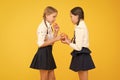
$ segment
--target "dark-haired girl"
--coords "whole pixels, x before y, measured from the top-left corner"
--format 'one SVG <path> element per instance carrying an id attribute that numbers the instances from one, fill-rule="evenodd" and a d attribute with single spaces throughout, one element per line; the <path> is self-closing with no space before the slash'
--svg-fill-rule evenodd
<path id="1" fill-rule="evenodd" d="M 79 78 L 81 80 L 88 80 L 88 70 L 96 68 L 95 67 L 95 66 L 90 54 L 91 52 L 89 48 L 88 31 L 86 25 L 84 21 L 84 13 L 82 8 L 80 7 L 76 7 L 72 9 L 70 14 L 71 16 L 71 20 L 74 25 L 75 25 L 74 36 L 72 40 L 71 40 L 67 37 L 64 38 L 66 39 L 62 39 L 62 43 L 66 43 L 67 44 L 74 49 L 71 53 L 72 57 L 71 63 L 70 65 L 70 69 L 76 72 L 78 72 Z"/>

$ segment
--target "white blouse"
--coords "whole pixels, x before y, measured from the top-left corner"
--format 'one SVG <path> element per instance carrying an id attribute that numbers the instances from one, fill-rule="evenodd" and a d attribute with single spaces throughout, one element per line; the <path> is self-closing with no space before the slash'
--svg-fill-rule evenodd
<path id="1" fill-rule="evenodd" d="M 37 33 L 38 39 L 37 43 L 39 47 L 43 45 L 45 40 L 47 40 L 45 39 L 49 40 L 53 38 L 52 28 L 49 22 L 46 21 L 47 26 L 46 27 L 45 23 L 43 19 L 39 26 L 37 30 Z"/>
<path id="2" fill-rule="evenodd" d="M 75 27 L 75 42 L 77 43 L 72 43 L 74 42 L 70 43 L 70 45 L 74 50 L 80 51 L 82 48 L 83 47 L 89 47 L 88 33 L 88 31 L 85 23 L 82 19 L 82 21 L 80 21 L 79 25 Z"/>

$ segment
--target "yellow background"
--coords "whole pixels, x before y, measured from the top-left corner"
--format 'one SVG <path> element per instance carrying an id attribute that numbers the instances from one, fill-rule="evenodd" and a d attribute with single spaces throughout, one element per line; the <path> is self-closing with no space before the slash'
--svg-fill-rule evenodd
<path id="1" fill-rule="evenodd" d="M 36 45 L 37 38 L 36 31 L 38 26 L 42 19 L 43 11 L 46 6 L 50 5 L 56 8 L 59 12 L 56 23 L 57 22 L 60 26 L 60 31 L 68 34 L 70 38 L 73 36 L 73 31 L 74 27 L 72 23 L 71 22 L 69 12 L 72 8 L 76 6 L 80 6 L 84 9 L 85 15 L 85 21 L 88 27 L 90 38 L 90 47 L 92 50 L 92 56 L 94 61 L 96 65 L 96 69 L 89 71 L 89 80 L 120 80 L 120 60 L 120 48 L 119 50 L 120 41 L 119 43 L 120 37 L 119 38 L 120 31 L 120 20 L 119 22 L 120 16 L 120 4 L 119 6 L 120 1 L 118 0 L 64 0 L 3 0 L 1 1 L 0 2 L 0 80 L 39 80 L 39 71 L 35 70 L 29 68 L 29 66 L 37 49 L 37 43 Z M 55 71 L 57 80 L 78 80 L 78 75 L 69 69 L 69 65 L 70 63 L 71 57 L 70 53 L 72 50 L 69 46 L 65 45 L 60 42 L 57 42 L 54 46 L 53 52 L 55 60 L 56 60 L 57 68 Z"/>

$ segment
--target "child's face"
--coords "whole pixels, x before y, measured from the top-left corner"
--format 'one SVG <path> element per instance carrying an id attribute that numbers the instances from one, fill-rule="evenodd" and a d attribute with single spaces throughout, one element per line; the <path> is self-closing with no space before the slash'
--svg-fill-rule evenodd
<path id="1" fill-rule="evenodd" d="M 73 15 L 71 12 L 70 17 L 71 15 L 71 20 L 73 24 L 77 24 L 78 20 L 78 15 Z"/>
<path id="2" fill-rule="evenodd" d="M 52 24 L 56 19 L 57 15 L 56 11 L 55 13 L 49 14 L 51 15 L 46 15 L 46 20 L 50 23 Z"/>

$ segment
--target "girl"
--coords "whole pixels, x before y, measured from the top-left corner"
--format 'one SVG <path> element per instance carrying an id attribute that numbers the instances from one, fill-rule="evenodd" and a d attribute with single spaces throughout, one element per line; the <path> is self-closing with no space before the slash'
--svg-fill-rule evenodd
<path id="1" fill-rule="evenodd" d="M 74 49 L 71 54 L 72 56 L 71 64 L 70 65 L 70 69 L 76 72 L 78 72 L 79 78 L 81 80 L 88 80 L 88 70 L 95 68 L 95 66 L 92 59 L 90 54 L 91 52 L 88 47 L 89 47 L 88 37 L 88 33 L 87 28 L 84 21 L 84 13 L 82 8 L 80 7 L 76 7 L 71 10 L 71 15 L 70 13 L 72 22 L 75 25 L 74 36 L 72 40 L 69 39 L 68 36 L 66 36 L 62 37 L 62 42 L 67 44 L 73 48 Z"/>
<path id="2" fill-rule="evenodd" d="M 54 35 L 52 32 L 52 28 L 51 26 L 54 21 L 55 21 L 57 14 L 58 13 L 56 9 L 50 6 L 49 6 L 44 10 L 43 19 L 43 20 L 39 26 L 37 31 L 38 39 L 38 47 L 39 47 L 37 52 L 36 53 L 30 66 L 30 68 L 32 68 L 40 70 L 41 80 L 55 80 L 54 70 L 56 67 L 56 66 L 52 53 L 52 46 L 54 43 L 55 42 L 61 39 L 61 37 L 59 36 L 57 36 L 59 30 L 59 26 L 56 24 L 54 27 Z"/>

